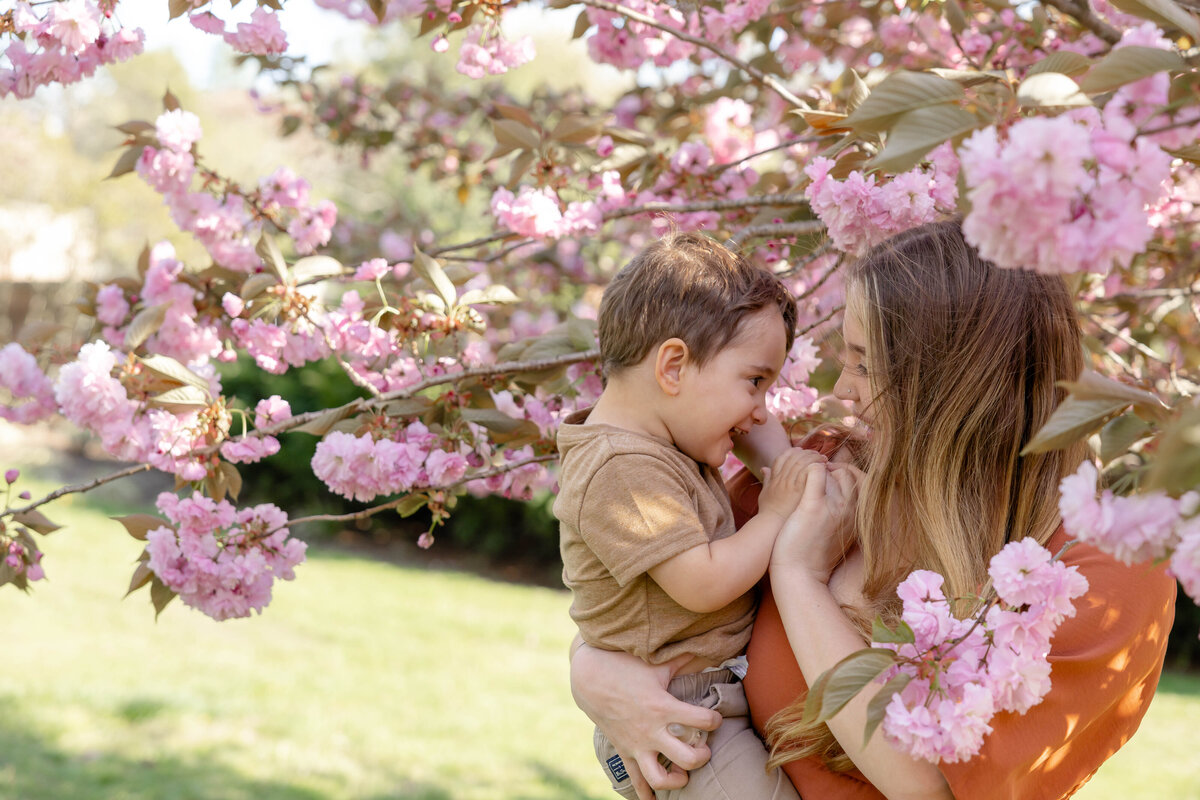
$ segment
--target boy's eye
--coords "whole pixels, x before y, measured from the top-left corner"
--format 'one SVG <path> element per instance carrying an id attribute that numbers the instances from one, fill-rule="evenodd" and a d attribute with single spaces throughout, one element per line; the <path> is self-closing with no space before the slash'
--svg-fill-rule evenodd
<path id="1" fill-rule="evenodd" d="M 756 376 L 749 379 L 755 388 L 759 387 L 759 386 L 764 379 L 760 376 Z"/>

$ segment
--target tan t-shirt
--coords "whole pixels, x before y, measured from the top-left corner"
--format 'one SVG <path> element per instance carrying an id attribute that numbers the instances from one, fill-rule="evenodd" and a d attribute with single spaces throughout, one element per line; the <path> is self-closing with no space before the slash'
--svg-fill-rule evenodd
<path id="1" fill-rule="evenodd" d="M 682 453 L 668 441 L 603 424 L 583 425 L 588 410 L 570 415 L 557 433 L 562 466 L 554 512 L 560 523 L 560 548 L 564 565 L 563 581 L 574 592 L 571 613 L 585 642 L 600 648 L 626 651 L 656 665 L 686 652 L 719 663 L 742 652 L 749 640 L 756 598 L 751 591 L 716 612 L 700 614 L 681 607 L 647 575 L 649 569 L 693 547 L 727 537 L 735 532 L 729 497 L 719 474 Z"/>

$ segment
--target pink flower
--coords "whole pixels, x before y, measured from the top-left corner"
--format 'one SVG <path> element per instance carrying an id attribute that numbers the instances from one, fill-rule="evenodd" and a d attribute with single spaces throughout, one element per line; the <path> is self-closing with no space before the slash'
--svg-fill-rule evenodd
<path id="1" fill-rule="evenodd" d="M 458 453 L 447 452 L 442 450 L 432 450 L 425 460 L 425 468 L 429 477 L 430 486 L 448 486 L 456 483 L 462 479 L 466 473 L 468 465 L 464 456 Z"/>
<path id="2" fill-rule="evenodd" d="M 69 53 L 78 54 L 99 37 L 101 16 L 98 8 L 87 0 L 67 0 L 55 4 L 49 14 L 44 30 L 45 34 L 58 40 Z"/>
<path id="3" fill-rule="evenodd" d="M 289 403 L 278 395 L 273 395 L 256 403 L 254 423 L 256 428 L 261 428 L 279 423 L 291 418 L 292 414 Z"/>
<path id="4" fill-rule="evenodd" d="M 287 39 L 276 14 L 261 6 L 252 11 L 250 23 L 238 23 L 235 34 L 225 33 L 224 38 L 232 46 L 239 51 L 258 55 L 277 54 L 285 52 L 287 48 Z"/>
<path id="5" fill-rule="evenodd" d="M 210 12 L 204 12 L 194 13 L 189 15 L 189 22 L 198 29 L 211 34 L 223 35 L 225 32 L 225 26 L 223 21 Z"/>
<path id="6" fill-rule="evenodd" d="M 0 404 L 0 418 L 22 424 L 29 424 L 58 412 L 53 384 L 39 368 L 35 357 L 13 342 L 0 347 L 0 386 L 11 394 L 14 405 Z"/>
<path id="7" fill-rule="evenodd" d="M 245 302 L 240 296 L 226 292 L 222 298 L 222 308 L 229 316 L 235 318 L 241 315 L 245 307 Z"/>
<path id="8" fill-rule="evenodd" d="M 358 267 L 354 275 L 354 280 L 369 281 L 374 281 L 390 272 L 390 268 L 386 260 L 382 258 L 375 258 L 365 262 Z"/>
<path id="9" fill-rule="evenodd" d="M 1181 540 L 1171 557 L 1169 570 L 1179 581 L 1185 592 L 1195 601 L 1200 602 L 1200 515 L 1189 519 L 1181 525 L 1179 531 Z"/>
<path id="10" fill-rule="evenodd" d="M 158 117 L 155 124 L 156 137 L 161 145 L 177 153 L 188 153 L 195 142 L 201 138 L 202 131 L 198 117 L 193 113 L 179 109 L 173 109 L 165 112 Z"/>
<path id="11" fill-rule="evenodd" d="M 221 446 L 220 452 L 225 459 L 233 463 L 252 463 L 275 454 L 279 451 L 280 445 L 277 439 L 272 436 L 257 437 L 253 436 L 247 436 L 228 441 Z"/>
<path id="12" fill-rule="evenodd" d="M 125 321 L 130 309 L 129 303 L 125 299 L 124 291 L 117 284 L 105 284 L 98 290 L 96 298 L 97 311 L 96 316 L 99 321 L 105 324 L 114 326 L 119 325 Z"/>

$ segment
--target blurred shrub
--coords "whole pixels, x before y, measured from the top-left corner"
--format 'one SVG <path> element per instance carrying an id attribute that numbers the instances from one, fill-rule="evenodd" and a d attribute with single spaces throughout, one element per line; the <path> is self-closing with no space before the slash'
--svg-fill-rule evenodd
<path id="1" fill-rule="evenodd" d="M 1167 654 L 1165 663 L 1168 668 L 1179 669 L 1200 668 L 1200 608 L 1185 595 L 1182 588 L 1178 588 L 1175 621 L 1168 642 Z"/>

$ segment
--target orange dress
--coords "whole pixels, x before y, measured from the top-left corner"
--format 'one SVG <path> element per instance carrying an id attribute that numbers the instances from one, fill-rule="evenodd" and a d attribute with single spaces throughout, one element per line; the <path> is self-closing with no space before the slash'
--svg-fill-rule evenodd
<path id="1" fill-rule="evenodd" d="M 1004 713 L 996 716 L 979 755 L 968 761 L 940 766 L 953 794 L 961 800 L 1059 800 L 1070 796 L 1136 732 L 1156 689 L 1174 614 L 1175 582 L 1162 567 L 1126 566 L 1089 545 L 1076 544 L 1061 558 L 1067 565 L 1076 565 L 1089 582 L 1089 591 L 1076 601 L 1076 615 L 1061 623 L 1051 646 L 1051 689 L 1041 703 L 1022 715 Z M 744 683 L 754 726 L 761 735 L 767 719 L 808 689 L 793 654 L 769 586 L 765 586 L 747 655 L 751 667 Z M 857 771 L 836 774 L 814 757 L 790 762 L 783 768 L 802 797 L 818 800 L 883 800 L 884 796 Z M 729 483 L 730 492 L 740 524 L 742 515 L 757 508 L 758 485 L 745 473 Z M 1047 548 L 1056 553 L 1068 540 L 1062 528 L 1051 539 Z"/>

